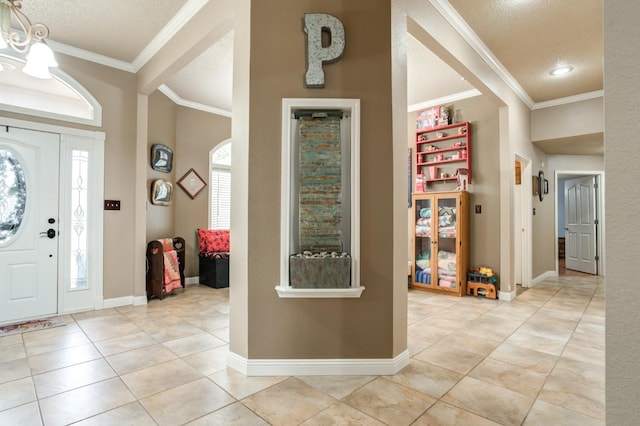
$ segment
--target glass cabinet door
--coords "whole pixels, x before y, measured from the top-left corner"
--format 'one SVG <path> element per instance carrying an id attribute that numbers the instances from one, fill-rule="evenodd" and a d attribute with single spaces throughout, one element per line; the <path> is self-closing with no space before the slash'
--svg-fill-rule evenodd
<path id="1" fill-rule="evenodd" d="M 431 263 L 432 255 L 432 220 L 433 216 L 431 199 L 415 199 L 415 231 L 414 252 L 415 270 L 413 279 L 417 283 L 431 285 L 432 281 L 431 277 L 432 271 Z"/>
<path id="2" fill-rule="evenodd" d="M 436 286 L 441 288 L 456 289 L 458 281 L 456 274 L 457 250 L 458 245 L 457 243 L 456 226 L 457 214 L 456 209 L 457 207 L 456 198 L 437 198 L 437 205 L 437 265 Z"/>

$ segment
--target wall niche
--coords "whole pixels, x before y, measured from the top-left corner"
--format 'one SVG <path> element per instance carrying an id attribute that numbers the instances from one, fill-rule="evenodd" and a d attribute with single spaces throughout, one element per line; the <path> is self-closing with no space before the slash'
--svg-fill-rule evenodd
<path id="1" fill-rule="evenodd" d="M 360 121 L 359 100 L 349 99 L 283 99 L 281 193 L 281 264 L 280 285 L 275 287 L 281 297 L 359 297 L 364 289 L 359 282 L 359 135 Z"/>

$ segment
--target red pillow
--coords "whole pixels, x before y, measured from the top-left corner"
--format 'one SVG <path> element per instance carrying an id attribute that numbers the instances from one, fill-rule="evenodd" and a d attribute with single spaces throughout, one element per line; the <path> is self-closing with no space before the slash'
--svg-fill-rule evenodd
<path id="1" fill-rule="evenodd" d="M 197 229 L 198 237 L 199 251 L 200 253 L 204 253 L 207 251 L 206 246 L 206 234 L 208 231 L 204 229 Z"/>
<path id="2" fill-rule="evenodd" d="M 230 230 L 204 230 L 198 229 L 199 247 L 200 252 L 229 252 L 229 242 Z"/>

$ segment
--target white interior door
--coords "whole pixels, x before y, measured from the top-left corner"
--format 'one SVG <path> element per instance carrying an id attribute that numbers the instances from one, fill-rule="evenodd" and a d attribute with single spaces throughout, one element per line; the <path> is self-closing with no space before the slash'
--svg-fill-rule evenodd
<path id="1" fill-rule="evenodd" d="M 59 135 L 7 127 L 0 131 L 0 323 L 8 323 L 16 320 L 40 317 L 57 313 L 58 241 L 58 229 Z"/>
<path id="2" fill-rule="evenodd" d="M 596 247 L 597 247 L 596 232 L 595 175 L 566 180 L 565 185 L 565 253 L 567 269 L 593 274 L 597 274 Z"/>

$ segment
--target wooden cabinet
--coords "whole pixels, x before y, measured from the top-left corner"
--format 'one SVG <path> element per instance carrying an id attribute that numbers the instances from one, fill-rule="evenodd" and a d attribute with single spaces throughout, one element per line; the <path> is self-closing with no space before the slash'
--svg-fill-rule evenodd
<path id="1" fill-rule="evenodd" d="M 413 223 L 412 283 L 415 288 L 442 292 L 460 296 L 464 295 L 466 290 L 466 276 L 469 265 L 469 193 L 465 191 L 414 193 L 412 197 Z"/>
<path id="2" fill-rule="evenodd" d="M 471 153 L 471 127 L 469 121 L 429 128 L 416 130 L 416 162 L 417 174 L 422 174 L 427 186 L 429 183 L 456 180 L 456 172 L 458 168 L 465 168 L 468 172 L 468 183 L 472 182 Z"/>

